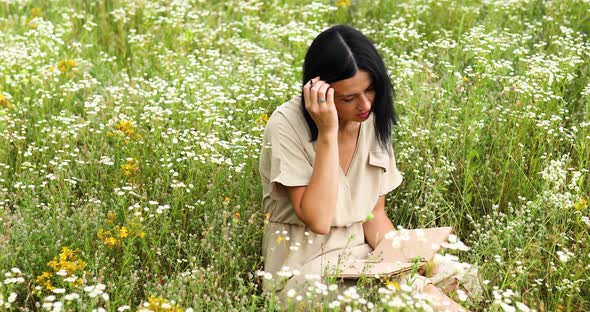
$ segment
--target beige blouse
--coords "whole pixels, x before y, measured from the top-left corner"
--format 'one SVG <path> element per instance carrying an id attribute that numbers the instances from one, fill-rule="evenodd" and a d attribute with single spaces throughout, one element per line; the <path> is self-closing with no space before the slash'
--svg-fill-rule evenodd
<path id="1" fill-rule="evenodd" d="M 292 288 L 310 278 L 323 276 L 345 256 L 349 258 L 364 258 L 372 250 L 365 242 L 362 224 L 372 212 L 380 195 L 384 195 L 400 185 L 402 177 L 396 167 L 393 151 L 386 151 L 381 148 L 376 138 L 373 114 L 361 125 L 357 145 L 347 174 L 340 170 L 338 179 L 339 187 L 337 202 L 330 233 L 326 235 L 316 234 L 306 228 L 305 224 L 297 217 L 288 197 L 284 186 L 307 186 L 312 174 L 315 155 L 315 141 L 310 143 L 310 133 L 301 109 L 301 97 L 297 96 L 277 108 L 269 119 L 265 129 L 259 167 L 263 189 L 263 207 L 269 218 L 269 224 L 265 227 L 262 245 L 265 272 L 273 273 L 273 279 L 264 279 L 264 289 L 278 291 Z"/>

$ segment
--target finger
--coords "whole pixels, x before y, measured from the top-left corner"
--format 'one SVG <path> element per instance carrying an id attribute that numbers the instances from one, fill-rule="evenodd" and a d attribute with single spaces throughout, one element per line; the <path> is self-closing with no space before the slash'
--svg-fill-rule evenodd
<path id="1" fill-rule="evenodd" d="M 309 81 L 309 82 L 305 84 L 303 88 L 303 92 L 305 107 L 308 108 L 310 104 L 310 91 L 312 83 L 311 84 L 312 80 Z"/>
<path id="2" fill-rule="evenodd" d="M 328 105 L 330 106 L 334 106 L 334 89 L 330 87 L 327 92 L 327 98 L 326 100 Z"/>
<path id="3" fill-rule="evenodd" d="M 319 104 L 324 104 L 326 100 L 326 93 L 330 85 L 326 83 L 321 86 L 321 87 L 318 91 L 317 95 Z M 322 101 L 323 101 L 323 103 L 319 103 Z"/>
<path id="4" fill-rule="evenodd" d="M 314 83 L 310 93 L 310 101 L 314 106 L 317 105 L 318 105 L 318 101 L 317 101 L 320 95 L 319 93 L 322 87 L 326 84 L 324 81 L 318 80 L 316 81 L 314 81 Z"/>
<path id="5" fill-rule="evenodd" d="M 309 86 L 309 90 L 310 89 L 314 86 L 317 81 L 319 81 L 319 77 L 317 77 L 310 79 L 304 86 L 304 87 Z"/>
<path id="6" fill-rule="evenodd" d="M 319 79 L 319 77 L 315 77 L 317 78 L 313 78 L 307 83 L 306 83 L 303 89 L 304 97 L 305 107 L 310 113 L 315 110 L 315 107 L 317 107 L 317 98 L 316 96 Z"/>
<path id="7" fill-rule="evenodd" d="M 314 85 L 317 81 L 320 81 L 321 80 L 319 76 L 315 76 L 317 77 L 311 79 Z"/>

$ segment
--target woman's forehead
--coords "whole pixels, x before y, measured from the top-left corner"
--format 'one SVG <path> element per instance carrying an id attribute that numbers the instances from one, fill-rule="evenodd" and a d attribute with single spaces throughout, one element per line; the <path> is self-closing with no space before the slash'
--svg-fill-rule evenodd
<path id="1" fill-rule="evenodd" d="M 345 96 L 357 94 L 362 92 L 366 90 L 370 86 L 372 82 L 372 78 L 368 72 L 363 70 L 359 70 L 355 75 L 350 78 L 341 80 L 331 83 L 331 85 L 335 91 L 335 95 L 340 96 Z"/>

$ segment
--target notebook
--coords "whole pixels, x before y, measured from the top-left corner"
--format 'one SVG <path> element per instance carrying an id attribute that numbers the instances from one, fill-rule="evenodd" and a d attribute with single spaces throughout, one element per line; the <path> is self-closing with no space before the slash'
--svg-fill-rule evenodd
<path id="1" fill-rule="evenodd" d="M 340 269 L 337 276 L 344 279 L 355 279 L 362 275 L 368 277 L 378 276 L 379 277 L 391 277 L 411 270 L 416 266 L 421 267 L 431 260 L 452 232 L 452 227 L 441 227 L 437 228 L 418 229 L 408 230 L 397 230 L 386 235 L 367 259 L 359 260 L 353 260 L 345 262 Z"/>

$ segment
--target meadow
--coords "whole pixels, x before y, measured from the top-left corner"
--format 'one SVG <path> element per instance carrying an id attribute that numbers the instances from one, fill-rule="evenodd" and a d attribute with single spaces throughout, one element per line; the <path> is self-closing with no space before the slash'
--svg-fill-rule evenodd
<path id="1" fill-rule="evenodd" d="M 303 56 L 312 38 L 334 23 L 352 24 L 372 39 L 383 57 L 394 83 L 399 124 L 394 130 L 393 145 L 404 183 L 387 197 L 386 209 L 394 224 L 406 228 L 450 225 L 469 249 L 447 251 L 480 268 L 483 295 L 462 303 L 472 311 L 590 311 L 590 186 L 588 169 L 590 161 L 590 1 L 584 0 L 299 1 L 109 0 L 85 1 L 47 0 L 10 0 L 0 2 L 0 310 L 103 311 L 253 311 L 277 309 L 277 299 L 261 291 L 262 268 L 260 242 L 267 217 L 262 210 L 258 160 L 265 123 L 275 108 L 299 93 Z M 420 296 L 379 281 L 374 286 L 350 288 L 338 297 L 335 286 L 318 283 L 305 294 L 292 294 L 294 302 L 307 302 L 314 311 L 429 311 Z"/>

